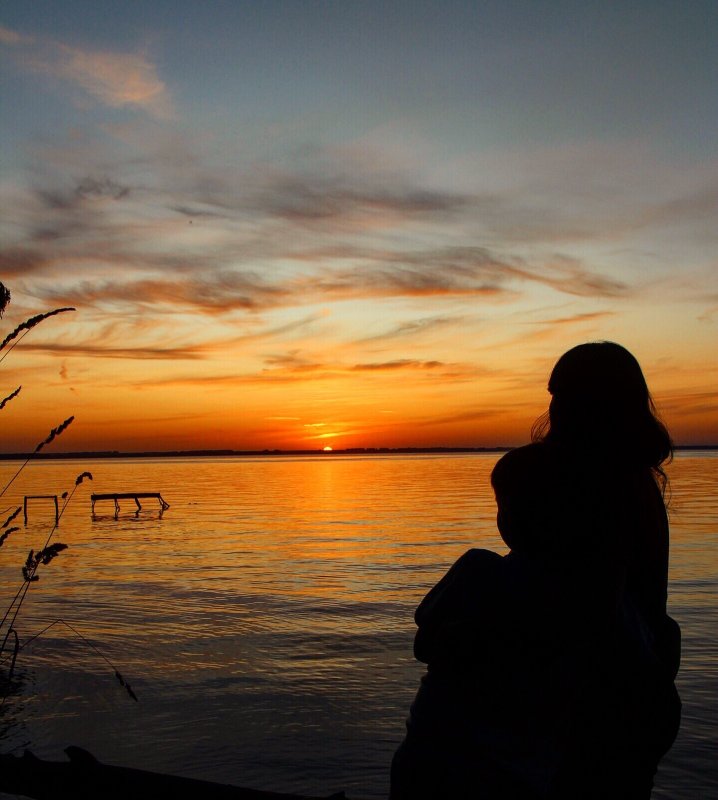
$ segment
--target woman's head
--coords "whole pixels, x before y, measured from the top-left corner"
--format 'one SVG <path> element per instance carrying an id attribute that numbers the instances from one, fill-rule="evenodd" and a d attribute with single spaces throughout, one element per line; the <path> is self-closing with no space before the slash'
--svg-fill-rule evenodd
<path id="1" fill-rule="evenodd" d="M 634 356 L 623 347 L 613 342 L 600 341 L 581 344 L 566 352 L 556 363 L 549 379 L 548 388 L 552 397 L 547 416 L 539 420 L 533 429 L 534 440 L 541 440 L 578 450 L 588 456 L 619 455 L 633 465 L 648 467 L 662 474 L 661 464 L 672 456 L 672 443 L 667 430 L 659 420 L 640 366 Z"/>

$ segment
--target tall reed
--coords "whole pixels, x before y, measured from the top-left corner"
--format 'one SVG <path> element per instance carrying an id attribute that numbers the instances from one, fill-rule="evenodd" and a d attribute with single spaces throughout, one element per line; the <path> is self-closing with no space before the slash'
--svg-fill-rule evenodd
<path id="1" fill-rule="evenodd" d="M 0 624 L 0 634 L 2 641 L 0 648 L 0 658 L 3 653 L 10 635 L 14 634 L 16 643 L 14 658 L 17 652 L 18 643 L 14 625 L 30 586 L 39 579 L 37 572 L 39 566 L 48 564 L 68 546 L 62 543 L 49 544 L 62 516 L 76 489 L 86 477 L 93 478 L 89 472 L 84 472 L 77 479 L 71 493 L 65 492 L 63 496 L 64 504 L 44 545 L 38 552 L 31 549 L 22 568 L 23 582 L 7 608 Z M 33 316 L 17 325 L 0 343 L 0 351 L 7 349 L 0 359 L 0 364 L 27 333 L 48 318 L 74 309 L 67 306 Z M 51 443 L 67 429 L 74 420 L 74 416 L 70 416 L 57 426 L 51 429 L 48 435 L 40 441 L 0 492 L 0 498 L 4 495 L 32 459 L 47 445 Z M 9 525 L 17 517 L 21 509 L 17 507 L 0 527 L 0 546 L 4 545 L 9 536 L 20 529 Z M 9 291 L 0 281 L 0 318 L 4 312 L 12 297 Z M 0 411 L 21 392 L 20 385 L 0 402 Z"/>
<path id="2" fill-rule="evenodd" d="M 55 523 L 51 529 L 42 548 L 38 551 L 30 550 L 25 563 L 22 568 L 23 581 L 9 605 L 0 623 L 0 636 L 7 621 L 7 627 L 0 648 L 0 658 L 4 651 L 10 634 L 14 629 L 15 622 L 31 585 L 39 580 L 37 573 L 39 566 L 49 564 L 57 555 L 69 546 L 63 543 L 50 544 L 61 519 L 77 488 L 86 479 L 93 480 L 90 472 L 83 472 L 76 479 L 71 492 L 64 492 L 63 497 L 64 502 Z"/>
<path id="3" fill-rule="evenodd" d="M 73 626 L 63 619 L 54 620 L 41 631 L 29 638 L 21 646 L 15 624 L 30 587 L 39 580 L 38 569 L 51 563 L 69 545 L 59 542 L 51 543 L 60 521 L 79 486 L 87 479 L 92 480 L 92 473 L 85 471 L 77 476 L 71 491 L 62 493 L 63 504 L 42 548 L 30 550 L 21 569 L 23 580 L 0 621 L 0 665 L 4 660 L 5 649 L 12 635 L 14 644 L 7 678 L 12 677 L 18 653 L 24 647 L 58 623 L 67 627 L 111 667 L 117 680 L 133 700 L 139 700 L 131 686 L 111 661 L 103 654 Z M 6 350 L 0 357 L 0 364 L 30 331 L 46 319 L 76 309 L 69 307 L 64 307 L 33 316 L 21 323 L 0 342 L 0 351 Z M 45 438 L 40 441 L 0 492 L 1 498 L 33 458 L 58 437 L 74 422 L 74 416 L 70 416 L 51 430 Z M 0 526 L 0 548 L 4 545 L 8 537 L 19 530 L 18 526 L 9 527 L 22 510 L 19 505 Z M 12 298 L 9 290 L 0 281 L 0 319 Z M 18 387 L 0 401 L 0 410 L 20 394 L 22 387 Z M 0 704 L 2 706 L 9 695 L 6 691 Z"/>

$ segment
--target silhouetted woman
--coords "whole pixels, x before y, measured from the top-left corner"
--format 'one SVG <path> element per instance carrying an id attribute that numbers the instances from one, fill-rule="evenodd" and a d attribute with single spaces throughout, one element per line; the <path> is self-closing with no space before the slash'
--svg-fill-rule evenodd
<path id="1" fill-rule="evenodd" d="M 644 800 L 650 796 L 656 765 L 676 736 L 681 706 L 673 684 L 681 645 L 677 625 L 667 616 L 668 524 L 663 497 L 666 481 L 662 466 L 672 455 L 671 439 L 657 416 L 638 362 L 625 348 L 607 341 L 578 345 L 560 358 L 549 379 L 550 409 L 534 426 L 534 443 L 507 453 L 491 473 L 499 510 L 497 523 L 511 552 L 505 558 L 485 550 L 468 550 L 418 607 L 415 656 L 429 665 L 407 721 L 407 735 L 392 763 L 392 800 L 474 797 L 483 800 L 600 800 Z"/>

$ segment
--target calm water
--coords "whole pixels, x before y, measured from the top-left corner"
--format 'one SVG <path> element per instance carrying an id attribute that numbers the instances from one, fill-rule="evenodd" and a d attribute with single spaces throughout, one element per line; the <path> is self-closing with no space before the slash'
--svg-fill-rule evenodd
<path id="1" fill-rule="evenodd" d="M 424 594 L 462 552 L 472 545 L 506 551 L 495 530 L 495 511 L 488 477 L 497 455 L 470 455 L 41 462 L 30 466 L 3 499 L 1 508 L 18 505 L 25 494 L 63 493 L 82 470 L 90 469 L 95 481 L 79 486 L 55 537 L 71 547 L 40 572 L 17 623 L 23 640 L 58 618 L 69 622 L 119 668 L 141 700 L 135 704 L 115 681 L 111 668 L 74 633 L 59 623 L 20 653 L 18 690 L 0 711 L 0 752 L 30 747 L 41 757 L 59 759 L 68 744 L 82 745 L 107 762 L 268 789 L 323 794 L 344 789 L 350 797 L 385 798 L 390 757 L 403 735 L 403 723 L 423 668 L 412 660 L 413 610 Z M 684 656 L 679 680 L 685 715 L 679 740 L 661 766 L 654 798 L 703 798 L 718 796 L 715 766 L 718 597 L 718 453 L 678 454 L 670 470 L 672 542 L 670 610 L 683 628 Z M 30 506 L 28 525 L 10 537 L 0 552 L 0 601 L 5 608 L 21 581 L 20 568 L 30 547 L 42 547 L 54 513 L 49 502 Z M 152 500 L 137 516 L 130 500 L 115 521 L 111 504 L 97 506 L 98 519 L 90 518 L 90 492 L 160 491 L 171 506 L 161 519 Z M 18 466 L 0 463 L 2 486 Z"/>

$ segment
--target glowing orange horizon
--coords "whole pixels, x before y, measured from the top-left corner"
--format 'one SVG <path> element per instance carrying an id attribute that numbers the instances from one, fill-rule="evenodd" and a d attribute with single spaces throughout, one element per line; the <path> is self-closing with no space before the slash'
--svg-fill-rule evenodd
<path id="1" fill-rule="evenodd" d="M 564 317 L 543 322 L 539 336 L 505 324 L 502 310 L 490 327 L 483 321 L 484 339 L 466 338 L 474 328 L 465 320 L 405 326 L 412 336 L 362 338 L 357 332 L 343 340 L 334 330 L 337 308 L 301 318 L 299 334 L 292 323 L 265 321 L 261 331 L 249 317 L 242 322 L 253 332 L 238 344 L 222 335 L 223 317 L 179 319 L 159 340 L 155 322 L 127 326 L 96 311 L 79 308 L 78 314 L 53 317 L 29 333 L 2 364 L 0 372 L 6 396 L 20 384 L 23 390 L 0 413 L 3 426 L 2 453 L 28 452 L 71 413 L 76 421 L 51 447 L 55 451 L 287 450 L 372 448 L 513 446 L 528 441 L 532 424 L 548 408 L 547 380 L 556 358 L 579 341 L 609 339 L 625 344 L 639 359 L 659 410 L 677 444 L 718 444 L 718 411 L 714 391 L 717 373 L 709 327 L 696 328 L 690 352 L 684 352 L 668 325 L 658 336 L 629 317 L 621 327 L 613 316 L 579 315 L 570 325 Z M 10 330 L 25 316 L 11 306 L 0 327 Z M 374 324 L 370 308 L 361 306 L 352 325 Z M 186 343 L 203 337 L 204 345 L 164 344 L 181 336 Z M 274 340 L 287 329 L 290 339 L 282 344 Z"/>
<path id="2" fill-rule="evenodd" d="M 89 398 L 58 393 L 54 387 L 43 387 L 32 394 L 31 386 L 23 387 L 24 404 L 15 400 L 3 410 L 0 419 L 5 425 L 1 452 L 28 452 L 69 414 L 74 413 L 75 423 L 46 450 L 53 452 L 116 450 L 126 452 L 176 450 L 319 450 L 327 452 L 355 448 L 452 447 L 482 447 L 511 446 L 528 441 L 533 422 L 548 408 L 548 393 L 526 389 L 520 396 L 515 389 L 503 404 L 501 394 L 472 407 L 465 396 L 422 397 L 421 404 L 405 396 L 420 393 L 418 388 L 397 391 L 391 401 L 392 409 L 376 409 L 367 401 L 334 401 L 323 410 L 312 403 L 311 413 L 298 401 L 292 415 L 268 414 L 260 402 L 242 404 L 230 397 L 214 398 L 222 408 L 204 408 L 201 395 L 187 396 L 172 409 L 163 397 L 140 397 L 118 384 L 117 389 L 93 394 Z M 697 408 L 701 397 L 668 395 L 666 401 L 656 392 L 657 403 L 676 444 L 716 444 L 716 413 L 710 409 Z M 259 401 L 268 399 L 260 394 Z"/>

